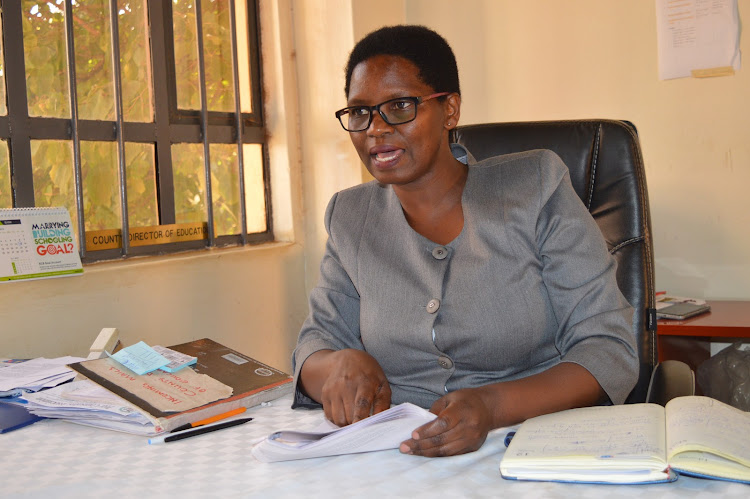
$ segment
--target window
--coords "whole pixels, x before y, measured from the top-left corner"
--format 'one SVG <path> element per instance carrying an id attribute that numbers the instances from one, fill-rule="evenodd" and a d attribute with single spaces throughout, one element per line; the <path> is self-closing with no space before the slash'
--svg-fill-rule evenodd
<path id="1" fill-rule="evenodd" d="M 0 37 L 0 207 L 63 206 L 69 209 L 84 262 L 215 246 L 261 242 L 272 239 L 262 116 L 256 0 L 22 0 L 2 3 Z"/>

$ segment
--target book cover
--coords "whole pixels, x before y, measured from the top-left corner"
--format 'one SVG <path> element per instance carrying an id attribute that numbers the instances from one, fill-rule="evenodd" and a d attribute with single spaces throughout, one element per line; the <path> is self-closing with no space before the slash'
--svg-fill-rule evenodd
<path id="1" fill-rule="evenodd" d="M 169 347 L 174 350 L 198 358 L 196 364 L 174 373 L 159 371 L 139 376 L 108 358 L 81 362 L 68 366 L 74 370 L 132 404 L 153 421 L 157 431 L 169 431 L 178 426 L 221 414 L 240 407 L 251 407 L 289 393 L 292 388 L 292 377 L 285 373 L 207 338 Z M 200 399 L 204 403 L 195 403 Z"/>
<path id="2" fill-rule="evenodd" d="M 47 278 L 81 274 L 83 270 L 74 231 L 68 211 L 62 207 L 56 208 L 26 208 L 0 209 L 0 281 Z"/>
<path id="3" fill-rule="evenodd" d="M 21 428 L 34 423 L 43 418 L 30 413 L 23 405 L 0 400 L 0 434 L 9 432 Z"/>

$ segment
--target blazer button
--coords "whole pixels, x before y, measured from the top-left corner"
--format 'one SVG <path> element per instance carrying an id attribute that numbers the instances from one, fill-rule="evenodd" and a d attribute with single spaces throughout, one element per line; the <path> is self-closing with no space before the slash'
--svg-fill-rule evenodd
<path id="1" fill-rule="evenodd" d="M 453 367 L 453 363 L 451 359 L 446 356 L 440 356 L 438 360 L 438 364 L 443 368 L 446 369 L 450 369 Z"/>
<path id="2" fill-rule="evenodd" d="M 440 301 L 437 299 L 431 299 L 426 306 L 426 310 L 430 313 L 436 313 L 440 307 Z"/>
<path id="3" fill-rule="evenodd" d="M 434 258 L 438 260 L 442 260 L 446 258 L 448 255 L 448 249 L 442 246 L 437 246 L 432 250 L 432 254 Z"/>

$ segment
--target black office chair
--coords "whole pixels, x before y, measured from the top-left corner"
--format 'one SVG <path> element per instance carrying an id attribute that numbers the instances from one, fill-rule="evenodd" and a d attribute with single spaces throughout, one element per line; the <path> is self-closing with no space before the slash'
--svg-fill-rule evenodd
<path id="1" fill-rule="evenodd" d="M 465 146 L 478 161 L 492 156 L 535 149 L 548 149 L 557 153 L 569 168 L 573 187 L 599 225 L 611 253 L 618 262 L 617 280 L 623 294 L 635 309 L 634 326 L 641 363 L 638 382 L 625 402 L 632 403 L 650 401 L 663 404 L 675 396 L 694 394 L 694 376 L 689 367 L 681 362 L 668 362 L 658 368 L 654 282 L 654 268 L 649 205 L 643 161 L 635 127 L 627 121 L 601 120 L 558 121 L 482 124 L 459 127 L 453 132 L 453 141 Z"/>

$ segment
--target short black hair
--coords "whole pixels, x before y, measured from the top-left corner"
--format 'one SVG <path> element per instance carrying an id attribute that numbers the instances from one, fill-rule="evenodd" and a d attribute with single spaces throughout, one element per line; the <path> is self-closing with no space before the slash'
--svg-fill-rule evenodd
<path id="1" fill-rule="evenodd" d="M 422 81 L 433 88 L 437 92 L 450 92 L 460 94 L 460 89 L 457 65 L 453 51 L 445 39 L 434 31 L 424 26 L 416 25 L 397 25 L 384 27 L 370 33 L 358 42 L 350 54 L 346 68 L 345 95 L 349 95 L 352 73 L 358 64 L 370 58 L 380 55 L 388 55 L 402 57 L 415 64 L 419 71 L 419 76 Z"/>

